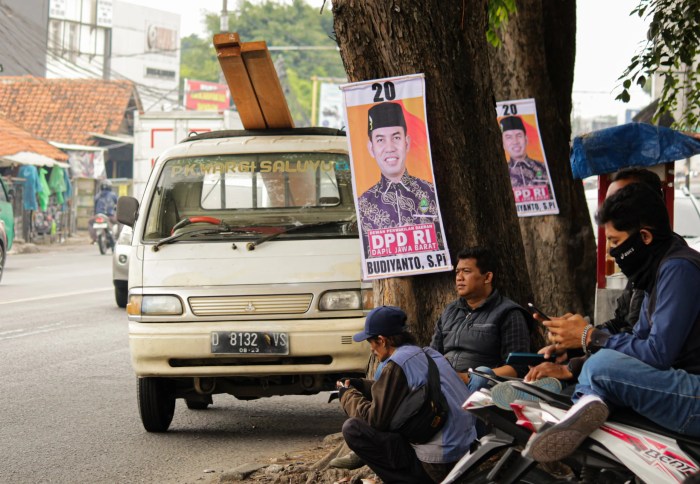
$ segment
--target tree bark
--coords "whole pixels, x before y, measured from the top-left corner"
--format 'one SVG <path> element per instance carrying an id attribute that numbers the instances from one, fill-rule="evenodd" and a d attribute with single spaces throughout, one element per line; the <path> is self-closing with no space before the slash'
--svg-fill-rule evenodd
<path id="1" fill-rule="evenodd" d="M 582 182 L 573 179 L 569 159 L 571 128 L 570 120 L 575 52 L 575 35 L 576 29 L 575 2 L 555 0 L 520 0 L 517 4 L 517 13 L 509 20 L 502 34 L 503 45 L 499 48 L 489 47 L 491 69 L 496 100 L 501 101 L 513 99 L 535 98 L 540 131 L 556 197 L 560 211 L 559 215 L 520 218 L 520 225 L 532 287 L 537 305 L 550 314 L 562 314 L 568 311 L 593 314 L 595 283 L 595 240 L 589 217 Z"/>
<path id="2" fill-rule="evenodd" d="M 482 244 L 492 249 L 497 257 L 497 284 L 503 293 L 520 303 L 530 300 L 532 293 L 524 261 L 525 257 L 506 164 L 491 161 L 503 159 L 500 131 L 497 126 L 485 31 L 487 23 L 485 0 L 433 0 L 413 1 L 333 0 L 333 11 L 335 32 L 346 71 L 351 82 L 417 73 L 426 75 L 426 103 L 435 178 L 448 245 L 454 255 L 463 246 Z M 375 303 L 398 305 L 407 311 L 413 331 L 421 343 L 429 342 L 435 322 L 447 303 L 455 299 L 453 272 L 430 275 L 382 280 L 374 283 Z"/>

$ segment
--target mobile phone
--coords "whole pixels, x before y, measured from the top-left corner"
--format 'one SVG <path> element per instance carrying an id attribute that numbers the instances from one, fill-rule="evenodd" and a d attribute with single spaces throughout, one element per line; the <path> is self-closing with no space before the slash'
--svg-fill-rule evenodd
<path id="1" fill-rule="evenodd" d="M 550 320 L 553 318 L 551 318 L 545 314 L 542 310 L 537 307 L 532 303 L 527 303 L 528 307 L 534 312 L 538 313 L 544 320 Z"/>
<path id="2" fill-rule="evenodd" d="M 545 358 L 545 354 L 529 353 L 511 352 L 508 356 L 506 360 L 506 364 L 513 365 L 523 365 L 534 366 L 547 361 L 553 361 L 555 357 Z"/>

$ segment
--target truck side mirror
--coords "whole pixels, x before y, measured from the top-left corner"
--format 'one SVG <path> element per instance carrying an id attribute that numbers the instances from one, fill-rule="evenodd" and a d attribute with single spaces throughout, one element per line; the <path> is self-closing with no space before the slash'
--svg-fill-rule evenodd
<path id="1" fill-rule="evenodd" d="M 8 201 L 11 202 L 14 200 L 15 196 L 15 192 L 14 188 L 9 188 L 8 191 Z"/>
<path id="2" fill-rule="evenodd" d="M 117 218 L 118 222 L 128 226 L 133 227 L 138 215 L 139 203 L 135 197 L 123 196 L 118 198 L 117 207 Z"/>

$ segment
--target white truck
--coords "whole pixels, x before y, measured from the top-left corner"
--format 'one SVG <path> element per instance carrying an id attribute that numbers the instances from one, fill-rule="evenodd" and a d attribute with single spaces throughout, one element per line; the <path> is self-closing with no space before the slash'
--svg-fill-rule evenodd
<path id="1" fill-rule="evenodd" d="M 167 149 L 175 145 L 193 133 L 198 134 L 207 132 L 231 129 L 242 129 L 243 125 L 237 112 L 233 111 L 215 112 L 211 111 L 182 111 L 135 113 L 134 126 L 133 196 L 140 201 L 156 158 Z"/>
<path id="2" fill-rule="evenodd" d="M 361 252 L 345 132 L 326 128 L 295 128 L 265 42 L 240 43 L 237 34 L 217 34 L 213 40 L 245 130 L 204 132 L 192 121 L 174 137 L 183 141 L 161 153 L 138 152 L 142 160 L 136 197 L 120 197 L 116 214 L 119 221 L 133 228 L 129 260 L 128 294 L 129 336 L 132 365 L 137 376 L 140 416 L 147 432 L 166 432 L 172 421 L 176 399 L 184 399 L 189 409 L 207 409 L 214 394 L 230 394 L 243 400 L 275 395 L 310 394 L 333 389 L 340 377 L 365 376 L 370 347 L 351 338 L 363 328 L 366 313 L 374 306 L 371 284 L 361 280 Z M 139 134 L 158 147 L 156 127 L 146 128 L 141 116 Z M 201 134 L 185 136 L 198 128 Z"/>
<path id="3" fill-rule="evenodd" d="M 133 197 L 120 197 L 117 214 L 119 221 L 134 228 L 129 269 L 128 313 L 131 360 L 138 378 L 139 409 L 144 427 L 151 432 L 165 432 L 172 421 L 176 398 L 183 398 L 190 409 L 203 409 L 212 403 L 212 394 L 227 393 L 242 399 L 291 394 L 312 394 L 335 388 L 335 382 L 342 377 L 363 377 L 368 363 L 369 346 L 352 342 L 352 335 L 363 329 L 364 317 L 373 304 L 371 284 L 361 282 L 358 228 L 353 200 L 347 142 L 343 133 L 326 128 L 301 128 L 285 130 L 214 132 L 193 137 L 164 152 L 156 162 L 140 203 Z"/>

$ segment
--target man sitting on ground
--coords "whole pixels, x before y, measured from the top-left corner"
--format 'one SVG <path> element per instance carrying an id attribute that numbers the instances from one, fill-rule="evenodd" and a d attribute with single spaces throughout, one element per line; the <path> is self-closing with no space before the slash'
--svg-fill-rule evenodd
<path id="1" fill-rule="evenodd" d="M 457 254 L 458 261 L 455 272 L 456 291 L 459 298 L 448 305 L 438 320 L 430 346 L 444 355 L 472 392 L 488 385 L 484 378 L 476 376 L 470 377 L 469 368 L 494 375 L 510 377 L 523 376 L 528 372 L 527 366 L 517 366 L 505 364 L 510 352 L 531 352 L 530 340 L 534 322 L 526 310 L 503 295 L 493 286 L 496 278 L 494 273 L 495 265 L 492 253 L 486 248 L 472 247 L 463 250 Z M 541 381 L 541 385 L 553 392 L 562 389 L 557 381 Z"/>

